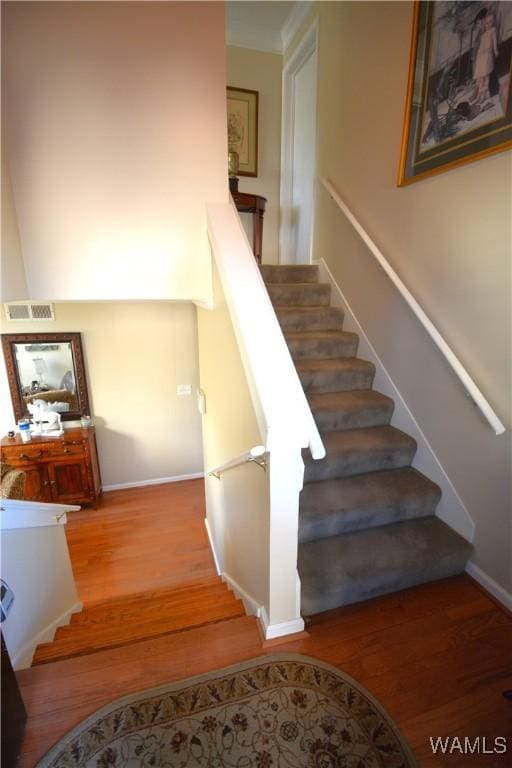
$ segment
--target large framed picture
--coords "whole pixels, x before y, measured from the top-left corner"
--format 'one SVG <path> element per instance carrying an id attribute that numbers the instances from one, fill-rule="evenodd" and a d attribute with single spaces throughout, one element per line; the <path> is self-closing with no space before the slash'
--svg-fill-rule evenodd
<path id="1" fill-rule="evenodd" d="M 459 0 L 439 0 L 435 2 L 415 2 L 408 88 L 398 182 L 400 186 L 512 147 L 511 63 L 512 59 L 512 2 L 487 2 Z"/>
<path id="2" fill-rule="evenodd" d="M 227 86 L 227 111 L 228 139 L 229 149 L 237 152 L 239 159 L 238 175 L 256 177 L 258 173 L 258 92 L 250 90 Z"/>

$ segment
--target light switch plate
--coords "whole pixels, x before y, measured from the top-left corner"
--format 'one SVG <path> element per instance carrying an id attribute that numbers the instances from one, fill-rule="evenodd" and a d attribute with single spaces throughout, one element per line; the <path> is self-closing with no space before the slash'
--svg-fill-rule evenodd
<path id="1" fill-rule="evenodd" d="M 177 394 L 178 396 L 185 395 L 191 395 L 192 393 L 192 385 L 190 384 L 178 384 L 177 387 Z"/>

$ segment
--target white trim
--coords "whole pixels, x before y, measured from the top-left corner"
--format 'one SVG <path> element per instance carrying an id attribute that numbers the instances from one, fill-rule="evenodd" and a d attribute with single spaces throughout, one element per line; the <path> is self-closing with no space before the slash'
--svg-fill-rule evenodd
<path id="1" fill-rule="evenodd" d="M 392 378 L 356 317 L 349 303 L 324 260 L 322 258 L 318 263 L 321 281 L 331 284 L 331 305 L 342 308 L 345 314 L 344 327 L 357 333 L 359 337 L 359 355 L 370 360 L 376 366 L 375 388 L 393 399 L 396 404 L 391 423 L 409 434 L 416 440 L 418 448 L 412 465 L 439 485 L 442 491 L 442 497 L 435 514 L 468 541 L 473 541 L 475 528 L 472 518 L 434 451 Z"/>
<path id="2" fill-rule="evenodd" d="M 282 55 L 283 51 L 283 45 L 280 31 L 270 29 L 266 27 L 253 25 L 246 22 L 231 20 L 228 19 L 226 25 L 226 45 L 245 48 Z"/>
<path id="3" fill-rule="evenodd" d="M 58 628 L 69 624 L 72 614 L 79 612 L 83 609 L 83 602 L 75 602 L 71 607 L 23 645 L 13 656 L 11 660 L 12 665 L 15 670 L 27 669 L 31 666 L 36 647 L 40 644 L 52 641 Z"/>
<path id="4" fill-rule="evenodd" d="M 466 564 L 466 572 L 472 577 L 486 590 L 509 610 L 512 610 L 512 594 L 508 592 L 500 585 L 489 576 L 480 568 L 471 561 Z"/>
<path id="5" fill-rule="evenodd" d="M 282 51 L 285 52 L 299 30 L 300 27 L 313 7 L 313 0 L 300 0 L 295 5 L 286 20 L 281 31 Z"/>
<path id="6" fill-rule="evenodd" d="M 242 600 L 247 614 L 257 616 L 255 617 L 260 618 L 264 608 L 256 599 L 240 586 L 236 580 L 226 573 L 220 573 L 221 577 L 224 582 L 226 582 L 230 589 L 235 593 L 236 597 Z"/>
<path id="7" fill-rule="evenodd" d="M 295 263 L 292 253 L 293 218 L 292 203 L 293 177 L 293 140 L 295 124 L 294 83 L 295 77 L 311 56 L 317 54 L 318 48 L 318 20 L 316 17 L 283 70 L 282 77 L 282 125 L 281 148 L 281 175 L 280 194 L 281 216 L 279 238 L 279 264 Z M 316 75 L 315 100 L 318 92 L 318 68 L 316 63 L 315 71 Z M 314 221 L 314 199 L 313 202 L 311 236 L 313 235 Z M 315 129 L 315 145 L 317 132 Z"/>
<path id="8" fill-rule="evenodd" d="M 221 576 L 222 574 L 220 565 L 219 561 L 213 540 L 213 539 L 208 519 L 205 516 L 204 522 L 214 562 L 217 574 L 217 575 Z"/>
<path id="9" fill-rule="evenodd" d="M 269 640 L 288 635 L 303 632 L 305 627 L 304 621 L 301 617 L 285 622 L 270 624 L 265 610 L 263 607 L 259 619 L 263 629 L 265 639 Z"/>
<path id="10" fill-rule="evenodd" d="M 197 473 L 193 473 L 181 475 L 157 478 L 126 483 L 114 484 L 103 486 L 103 491 L 106 492 L 125 489 L 155 485 L 178 482 L 195 479 L 204 478 L 204 472 L 199 472 Z"/>
<path id="11" fill-rule="evenodd" d="M 481 411 L 496 435 L 502 435 L 505 431 L 505 427 L 483 394 L 442 336 L 371 238 L 361 225 L 341 198 L 330 181 L 321 176 L 320 182 L 337 206 L 344 214 L 416 316 L 441 352 L 463 385 L 468 395 Z"/>
<path id="12" fill-rule="evenodd" d="M 30 528 L 49 527 L 67 524 L 67 517 L 66 513 L 80 510 L 80 506 L 27 501 L 15 499 L 0 499 L 0 529 L 4 531 Z"/>

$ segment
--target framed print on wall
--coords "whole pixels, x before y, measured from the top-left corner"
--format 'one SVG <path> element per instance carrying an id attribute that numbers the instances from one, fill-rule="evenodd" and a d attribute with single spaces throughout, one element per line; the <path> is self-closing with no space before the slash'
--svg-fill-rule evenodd
<path id="1" fill-rule="evenodd" d="M 487 2 L 460 0 L 439 0 L 435 2 L 415 2 L 408 88 L 398 182 L 401 186 L 512 147 L 511 63 L 512 59 L 512 2 Z"/>
<path id="2" fill-rule="evenodd" d="M 235 150 L 239 157 L 239 166 L 238 175 L 256 177 L 258 173 L 258 92 L 250 90 L 227 86 L 227 108 L 228 140 L 229 148 Z"/>

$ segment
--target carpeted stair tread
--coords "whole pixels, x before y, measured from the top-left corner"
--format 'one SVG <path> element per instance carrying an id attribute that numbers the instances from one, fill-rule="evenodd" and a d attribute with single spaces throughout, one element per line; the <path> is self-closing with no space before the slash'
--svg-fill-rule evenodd
<path id="1" fill-rule="evenodd" d="M 405 467 L 410 465 L 416 450 L 416 441 L 402 431 L 390 426 L 384 426 L 323 433 L 322 437 L 326 451 L 326 458 L 314 461 L 308 451 L 304 451 L 305 470 L 304 482 L 313 482 L 376 471 Z"/>
<path id="2" fill-rule="evenodd" d="M 394 407 L 393 399 L 373 390 L 354 391 L 307 395 L 318 428 L 322 431 L 335 431 L 386 425 L 390 422 Z"/>
<path id="3" fill-rule="evenodd" d="M 436 517 L 427 517 L 301 544 L 299 548 L 298 568 L 302 586 L 302 610 L 305 615 L 310 615 L 423 583 L 456 575 L 464 570 L 466 562 L 472 551 L 471 545 Z"/>
<path id="4" fill-rule="evenodd" d="M 358 337 L 355 333 L 340 331 L 293 331 L 284 333 L 293 360 L 317 358 L 355 357 L 358 344 Z"/>
<path id="5" fill-rule="evenodd" d="M 172 633 L 179 633 L 202 626 L 239 617 L 245 615 L 243 604 L 219 579 L 215 588 L 206 588 L 201 592 L 191 593 L 188 604 L 182 592 L 179 601 L 157 597 L 141 600 L 141 595 L 135 595 L 132 606 L 126 599 L 111 601 L 109 606 L 105 602 L 101 608 L 91 608 L 91 616 L 87 615 L 87 608 L 81 613 L 81 620 L 58 629 L 52 642 L 41 644 L 36 648 L 33 665 L 74 657 L 149 639 Z"/>
<path id="6" fill-rule="evenodd" d="M 275 310 L 280 324 L 283 331 L 305 331 L 342 330 L 344 315 L 343 310 L 332 307 L 285 307 L 275 306 Z"/>
<path id="7" fill-rule="evenodd" d="M 272 303 L 276 306 L 329 306 L 331 288 L 329 284 L 316 283 L 265 283 Z"/>
<path id="8" fill-rule="evenodd" d="M 300 496 L 299 542 L 313 541 L 332 536 L 336 536 L 358 530 L 381 526 L 405 520 L 429 516 L 433 515 L 441 496 L 440 488 L 417 470 L 409 467 L 400 469 L 375 472 L 328 481 L 309 483 L 305 485 Z"/>
<path id="9" fill-rule="evenodd" d="M 330 286 L 318 283 L 319 269 L 280 265 L 262 268 L 262 275 L 326 449 L 326 458 L 314 462 L 308 450 L 304 452 L 304 485 L 300 498 L 299 539 L 302 587 L 302 609 L 307 615 L 456 573 L 464 569 L 471 547 L 434 516 L 441 495 L 440 488 L 410 466 L 416 451 L 416 440 L 390 425 L 394 407 L 393 400 L 372 390 L 375 374 L 375 364 L 356 357 L 359 339 L 356 334 L 343 331 L 343 311 L 330 305 Z"/>
<path id="10" fill-rule="evenodd" d="M 375 367 L 373 363 L 359 358 L 353 358 L 326 359 L 304 358 L 295 362 L 296 368 L 303 387 L 307 394 L 314 393 L 334 392 L 356 390 L 371 389 L 375 373 Z"/>
<path id="11" fill-rule="evenodd" d="M 273 265 L 261 264 L 260 269 L 263 279 L 267 283 L 314 283 L 318 282 L 318 266 L 310 265 Z"/>

